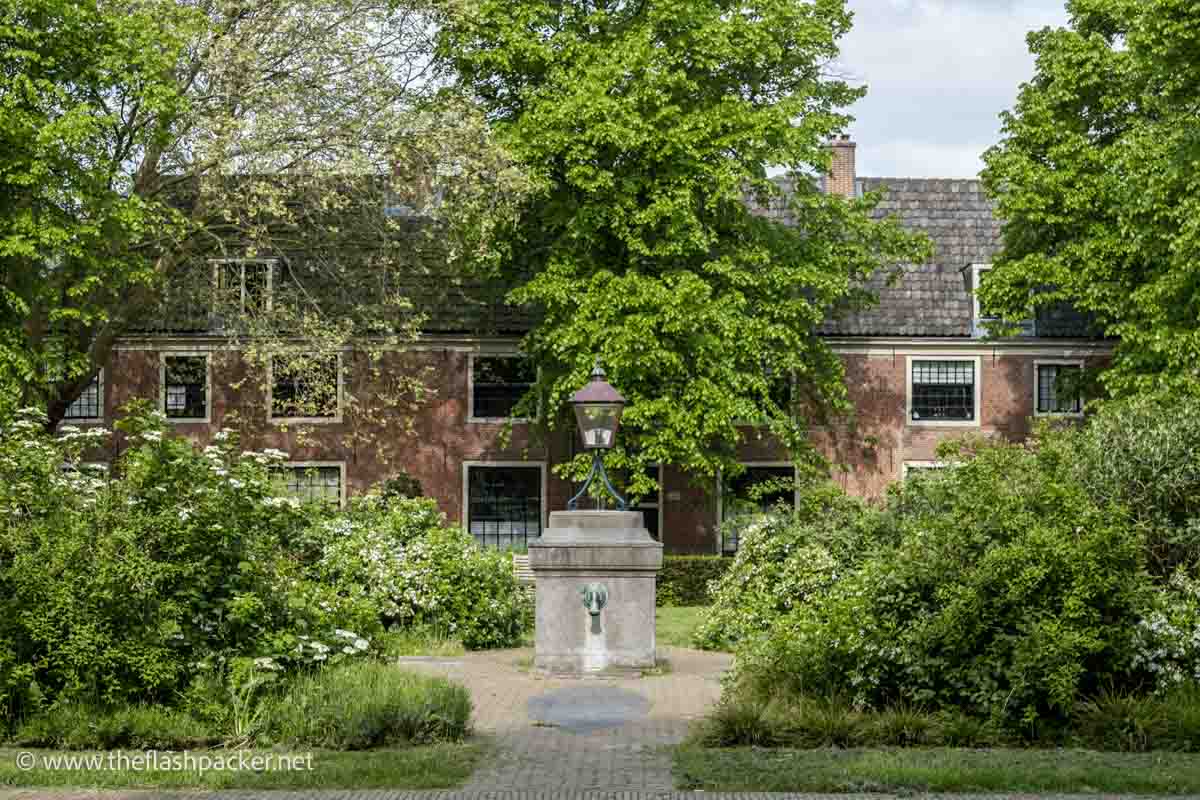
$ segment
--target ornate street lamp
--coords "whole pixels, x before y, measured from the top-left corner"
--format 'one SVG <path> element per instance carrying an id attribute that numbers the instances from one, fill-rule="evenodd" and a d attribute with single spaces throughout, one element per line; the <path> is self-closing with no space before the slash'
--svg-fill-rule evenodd
<path id="1" fill-rule="evenodd" d="M 571 399 L 585 449 L 593 451 L 593 463 L 584 485 L 575 496 L 570 499 L 567 505 L 568 510 L 575 510 L 579 498 L 583 496 L 594 479 L 599 476 L 608 492 L 616 499 L 619 510 L 626 510 L 626 501 L 613 487 L 606 474 L 603 464 L 602 452 L 613 447 L 621 415 L 626 401 L 606 380 L 606 376 L 597 359 L 590 382 L 574 394 Z"/>

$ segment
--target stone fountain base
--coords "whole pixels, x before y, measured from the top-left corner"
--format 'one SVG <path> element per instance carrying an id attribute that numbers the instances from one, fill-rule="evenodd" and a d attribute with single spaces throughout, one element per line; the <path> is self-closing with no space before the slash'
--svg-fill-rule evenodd
<path id="1" fill-rule="evenodd" d="M 662 545 L 650 537 L 640 512 L 604 511 L 560 511 L 551 513 L 548 529 L 529 548 L 530 566 L 535 575 L 536 615 L 534 668 L 539 671 L 570 675 L 589 675 L 636 672 L 656 666 L 655 623 L 656 575 L 662 564 Z"/>

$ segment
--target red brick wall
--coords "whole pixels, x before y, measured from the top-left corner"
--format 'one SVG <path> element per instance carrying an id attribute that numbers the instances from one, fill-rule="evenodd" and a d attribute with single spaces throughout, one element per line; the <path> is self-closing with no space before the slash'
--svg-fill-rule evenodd
<path id="1" fill-rule="evenodd" d="M 420 481 L 426 495 L 435 498 L 452 521 L 462 521 L 463 461 L 546 461 L 550 467 L 570 457 L 570 444 L 561 431 L 546 442 L 531 436 L 527 425 L 514 424 L 510 442 L 502 441 L 503 424 L 468 422 L 468 351 L 443 349 L 390 354 L 386 368 L 414 372 L 426 369 L 431 393 L 417 408 L 409 431 L 390 419 L 370 427 L 345 415 L 342 423 L 303 426 L 303 439 L 294 428 L 284 432 L 266 424 L 266 399 L 250 380 L 235 388 L 247 375 L 237 354 L 212 354 L 211 423 L 174 423 L 175 429 L 202 445 L 231 420 L 233 409 L 255 423 L 241 426 L 244 445 L 252 449 L 274 447 L 288 452 L 294 461 L 345 461 L 348 490 L 362 493 L 401 467 Z M 852 423 L 814 432 L 813 439 L 834 464 L 833 476 L 849 493 L 872 498 L 882 497 L 890 483 L 900 478 L 902 462 L 934 460 L 938 441 L 968 433 L 1017 439 L 1027 435 L 1033 410 L 1034 355 L 1002 354 L 980 349 L 981 410 L 979 427 L 920 428 L 906 424 L 907 355 L 844 354 L 848 390 L 856 411 Z M 664 469 L 661 500 L 664 540 L 670 552 L 704 553 L 716 551 L 717 498 L 713 479 L 697 479 L 668 466 Z M 133 398 L 144 398 L 159 406 L 159 351 L 130 349 L 117 351 L 105 375 L 105 409 L 110 422 L 116 409 Z M 788 457 L 771 439 L 758 436 L 753 428 L 742 428 L 745 439 L 738 453 L 743 461 L 781 461 Z M 547 510 L 563 509 L 571 493 L 570 485 L 548 473 Z M 369 391 L 348 355 L 344 365 L 350 393 L 361 395 Z"/>

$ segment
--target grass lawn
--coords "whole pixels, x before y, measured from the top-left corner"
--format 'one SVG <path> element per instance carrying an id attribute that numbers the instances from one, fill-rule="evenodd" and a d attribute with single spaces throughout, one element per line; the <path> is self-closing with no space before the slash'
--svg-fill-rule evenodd
<path id="1" fill-rule="evenodd" d="M 973 750 L 938 748 L 921 749 L 799 750 L 748 748 L 714 749 L 685 746 L 674 750 L 674 776 L 679 788 L 714 791 L 833 792 L 877 791 L 1114 793 L 1167 794 L 1200 793 L 1200 755 L 1173 753 L 1123 753 L 1076 750 Z"/>
<path id="2" fill-rule="evenodd" d="M 346 788 L 441 789 L 461 787 L 491 748 L 483 742 L 473 742 L 354 752 L 312 751 L 311 771 L 274 769 L 258 772 L 211 768 L 207 771 L 135 770 L 131 761 L 122 764 L 113 759 L 114 769 L 108 769 L 108 753 L 71 752 L 50 750 L 0 748 L 0 786 L 25 787 L 260 789 L 327 789 Z M 60 757 L 82 759 L 90 756 L 100 758 L 90 769 L 77 760 L 75 769 L 43 760 Z M 194 757 L 237 759 L 238 751 L 214 749 L 189 753 Z M 246 757 L 270 755 L 277 758 L 286 751 L 246 750 Z M 36 766 L 30 770 L 19 768 L 26 765 L 24 753 L 32 753 Z M 130 757 L 143 755 L 142 751 L 125 751 Z M 159 753 L 160 760 L 168 757 L 166 753 Z"/>
<path id="3" fill-rule="evenodd" d="M 657 607 L 656 612 L 656 641 L 661 645 L 691 648 L 691 635 L 709 610 L 709 606 L 691 606 L 689 607 Z"/>

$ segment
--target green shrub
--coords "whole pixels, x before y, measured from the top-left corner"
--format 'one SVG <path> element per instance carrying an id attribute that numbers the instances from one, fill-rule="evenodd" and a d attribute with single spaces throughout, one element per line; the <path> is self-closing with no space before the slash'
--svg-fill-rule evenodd
<path id="1" fill-rule="evenodd" d="M 710 585 L 721 578 L 733 560 L 722 556 L 665 556 L 657 578 L 656 602 L 658 606 L 707 606 L 713 602 Z"/>
<path id="2" fill-rule="evenodd" d="M 914 481 L 896 489 L 883 515 L 897 532 L 898 544 L 879 548 L 848 574 L 829 581 L 773 624 L 768 634 L 746 643 L 738 654 L 738 684 L 764 696 L 782 691 L 800 695 L 845 693 L 860 707 L 880 709 L 907 702 L 934 710 L 956 709 L 1016 726 L 1067 718 L 1080 702 L 1106 685 L 1133 686 L 1143 678 L 1134 668 L 1134 627 L 1150 593 L 1140 534 L 1119 506 L 1095 504 L 1080 487 L 1030 447 L 976 441 L 970 459 L 932 480 Z"/>
<path id="3" fill-rule="evenodd" d="M 1147 531 L 1147 564 L 1157 576 L 1167 577 L 1181 565 L 1193 565 L 1200 560 L 1200 405 L 1192 398 L 1144 396 L 1105 403 L 1085 427 L 1059 442 L 1068 451 L 1062 456 L 1071 474 L 1097 503 L 1112 499 L 1124 504 Z"/>
<path id="4" fill-rule="evenodd" d="M 221 739 L 213 730 L 184 712 L 159 706 L 136 705 L 113 709 L 107 709 L 75 704 L 68 704 L 54 707 L 27 720 L 19 727 L 12 742 L 19 746 L 82 750 L 141 749 L 180 750 L 204 747 L 218 743 Z"/>
<path id="5" fill-rule="evenodd" d="M 291 687 L 268 707 L 265 724 L 266 738 L 277 744 L 345 750 L 358 750 L 392 744 L 422 744 L 443 741 L 459 741 L 467 735 L 472 707 L 469 695 L 465 688 L 439 677 L 425 676 L 376 662 L 361 662 L 331 668 L 300 676 Z"/>
<path id="6" fill-rule="evenodd" d="M 509 554 L 481 549 L 472 536 L 459 528 L 446 527 L 444 517 L 431 499 L 405 499 L 384 501 L 374 497 L 357 498 L 349 513 L 325 522 L 314 535 L 322 542 L 323 551 L 313 570 L 321 585 L 336 586 L 342 591 L 361 592 L 379 611 L 388 626 L 433 628 L 473 649 L 516 645 L 525 629 L 530 599 L 517 582 Z"/>
<path id="7" fill-rule="evenodd" d="M 859 500 L 849 497 L 833 484 L 810 488 L 802 495 L 795 514 L 777 513 L 765 514 L 740 528 L 739 550 L 719 580 L 711 588 L 713 608 L 695 635 L 698 646 L 709 649 L 727 649 L 743 639 L 767 631 L 776 619 L 825 590 L 839 576 L 891 537 L 885 517 Z"/>
<path id="8" fill-rule="evenodd" d="M 137 703 L 170 704 L 204 671 L 225 677 L 234 661 L 259 659 L 264 670 L 285 670 L 365 655 L 370 637 L 381 630 L 378 610 L 359 594 L 309 580 L 292 545 L 297 535 L 329 512 L 277 495 L 270 471 L 287 457 L 282 451 L 240 452 L 235 437 L 223 431 L 201 452 L 186 440 L 165 433 L 166 419 L 136 406 L 119 424 L 127 445 L 110 477 L 79 466 L 87 453 L 107 445 L 108 432 L 61 427 L 58 437 L 45 434 L 39 418 L 29 413 L 0 430 L 0 687 L 0 728 L 52 706 L 119 707 Z"/>
<path id="9" fill-rule="evenodd" d="M 1118 691 L 1102 691 L 1098 696 L 1082 704 L 1073 722 L 1073 728 L 1082 742 L 1094 749 L 1119 751 L 1142 752 L 1160 747 L 1168 730 L 1168 720 L 1161 698 Z"/>

